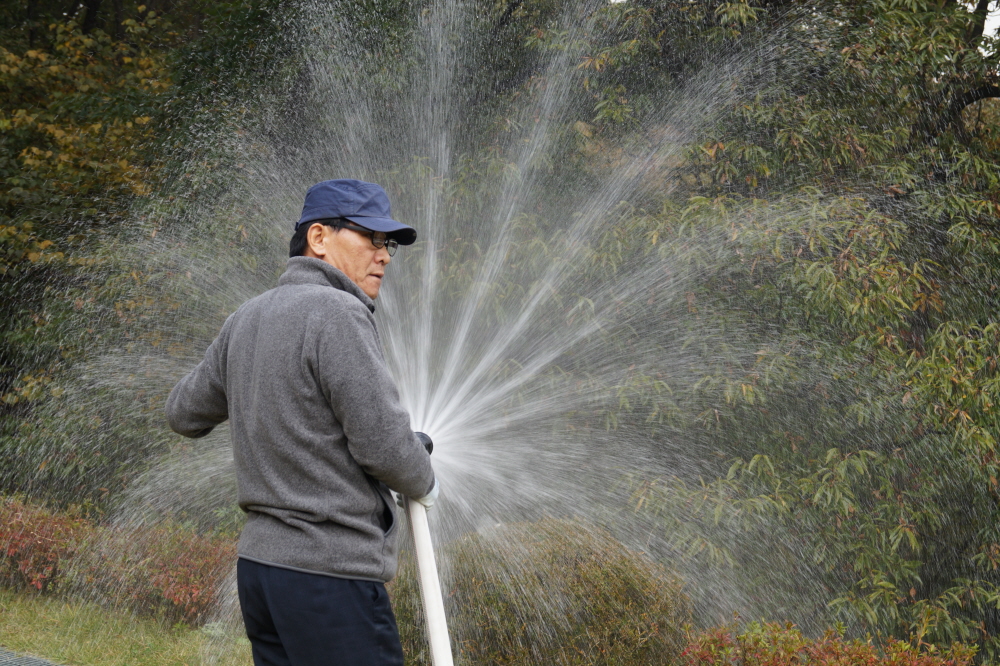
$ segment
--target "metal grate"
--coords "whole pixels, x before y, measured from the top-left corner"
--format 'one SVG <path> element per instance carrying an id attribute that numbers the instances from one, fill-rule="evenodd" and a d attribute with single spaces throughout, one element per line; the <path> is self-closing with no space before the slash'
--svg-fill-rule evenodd
<path id="1" fill-rule="evenodd" d="M 53 666 L 52 662 L 33 657 L 19 655 L 0 648 L 0 666 Z"/>

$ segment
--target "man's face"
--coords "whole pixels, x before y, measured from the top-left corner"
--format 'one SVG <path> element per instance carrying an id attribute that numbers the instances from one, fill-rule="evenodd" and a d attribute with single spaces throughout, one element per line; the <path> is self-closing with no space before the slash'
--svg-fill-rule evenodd
<path id="1" fill-rule="evenodd" d="M 306 255 L 318 258 L 340 270 L 362 289 L 373 300 L 377 298 L 386 267 L 391 258 L 386 248 L 375 248 L 371 240 L 371 233 L 364 233 L 348 229 L 334 230 L 322 224 L 314 224 L 307 233 L 307 246 Z"/>

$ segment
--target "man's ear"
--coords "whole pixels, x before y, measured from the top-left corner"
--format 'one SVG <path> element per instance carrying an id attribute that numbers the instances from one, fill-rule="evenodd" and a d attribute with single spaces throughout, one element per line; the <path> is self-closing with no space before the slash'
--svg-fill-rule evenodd
<path id="1" fill-rule="evenodd" d="M 323 258 L 326 254 L 326 249 L 323 242 L 326 228 L 322 223 L 313 223 L 306 232 L 307 249 L 311 255 L 317 258 Z"/>

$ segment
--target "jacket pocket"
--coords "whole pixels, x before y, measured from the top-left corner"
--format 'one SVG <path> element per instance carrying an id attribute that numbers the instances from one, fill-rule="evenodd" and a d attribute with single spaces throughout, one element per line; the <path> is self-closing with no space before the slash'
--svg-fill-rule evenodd
<path id="1" fill-rule="evenodd" d="M 396 518 L 392 500 L 387 487 L 381 482 L 371 477 L 367 478 L 377 499 L 378 504 L 377 515 L 377 523 L 386 535 L 392 533 L 396 526 Z"/>

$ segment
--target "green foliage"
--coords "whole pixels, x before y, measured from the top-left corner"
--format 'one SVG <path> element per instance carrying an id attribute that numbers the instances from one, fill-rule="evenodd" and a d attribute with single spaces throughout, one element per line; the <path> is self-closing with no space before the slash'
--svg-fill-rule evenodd
<path id="1" fill-rule="evenodd" d="M 683 666 L 789 666 L 800 664 L 820 666 L 848 664 L 862 666 L 966 666 L 972 663 L 974 651 L 962 645 L 955 645 L 945 649 L 915 648 L 903 642 L 890 641 L 881 652 L 870 642 L 845 640 L 839 633 L 829 631 L 819 640 L 810 640 L 792 625 L 751 623 L 744 631 L 738 634 L 730 628 L 719 628 L 694 636 L 677 663 Z"/>
<path id="2" fill-rule="evenodd" d="M 662 144 L 669 156 L 645 174 L 640 191 L 612 213 L 570 269 L 572 277 L 532 336 L 596 314 L 584 286 L 619 279 L 652 258 L 679 276 L 672 286 L 615 304 L 618 321 L 665 322 L 649 331 L 612 330 L 604 342 L 609 359 L 642 339 L 651 361 L 598 378 L 568 357 L 553 372 L 609 397 L 600 412 L 578 418 L 614 429 L 623 423 L 699 457 L 697 470 L 667 479 L 632 477 L 633 505 L 660 523 L 668 553 L 744 571 L 744 587 L 770 617 L 789 612 L 770 590 L 819 599 L 809 622 L 834 614 L 860 634 L 938 644 L 977 643 L 983 661 L 1000 657 L 1000 471 L 996 454 L 1000 286 L 1000 108 L 997 97 L 997 41 L 962 3 L 916 0 L 798 2 L 632 1 L 592 7 L 583 30 L 567 30 L 562 2 L 511 2 L 476 6 L 480 40 L 455 46 L 471 108 L 453 182 L 420 161 L 387 175 L 403 198 L 434 183 L 451 219 L 490 219 L 486 182 L 522 178 L 553 195 L 514 221 L 503 259 L 511 276 L 541 275 L 540 265 L 559 266 L 565 217 L 601 183 L 627 172 L 641 145 Z M 20 462 L 17 479 L 5 470 L 5 485 L 65 499 L 114 495 L 166 441 L 154 423 L 162 397 L 143 391 L 141 378 L 55 402 L 73 384 L 56 381 L 61 368 L 115 336 L 153 348 L 191 344 L 154 325 L 187 298 L 216 303 L 172 265 L 144 266 L 119 258 L 130 250 L 120 211 L 155 190 L 162 172 L 183 181 L 192 198 L 214 196 L 227 146 L 211 146 L 193 168 L 171 170 L 198 150 L 185 146 L 166 156 L 196 108 L 210 124 L 243 112 L 226 106 L 225 88 L 279 74 L 292 81 L 300 65 L 274 35 L 283 28 L 277 3 L 178 3 L 169 21 L 127 4 L 124 24 L 67 22 L 8 39 L 0 56 L 0 313 L 0 454 Z M 417 22 L 434 17 L 421 2 L 344 3 L 338 15 L 357 28 L 359 57 L 333 65 L 366 68 L 384 94 L 375 108 L 392 109 L 410 68 L 423 65 L 405 46 Z M 456 574 L 475 578 L 468 609 L 489 597 L 508 610 L 493 619 L 462 614 L 476 659 L 528 660 L 527 645 L 555 647 L 549 635 L 510 639 L 536 626 L 499 580 L 480 581 L 471 562 L 502 556 L 485 537 L 472 537 L 455 550 Z M 515 168 L 498 152 L 495 134 L 517 144 L 539 125 L 506 106 L 550 90 L 541 63 L 565 57 L 573 77 L 567 104 L 579 111 L 563 126 L 551 128 L 554 154 Z M 477 264 L 490 257 L 471 232 L 442 246 L 441 290 L 453 295 L 480 294 L 486 313 L 477 325 L 492 326 L 545 285 L 513 279 L 477 284 Z M 637 645 L 639 631 L 591 608 L 545 617 L 564 642 L 592 655 L 618 647 L 608 635 L 576 631 L 605 623 Z M 718 77 L 712 117 L 688 135 L 665 122 L 663 102 Z M 221 260 L 261 272 L 269 238 L 248 238 L 243 227 Z M 584 548 L 547 536 L 525 557 L 558 573 L 578 565 L 556 557 L 560 549 Z M 584 602 L 570 581 L 552 580 L 574 609 Z M 796 573 L 784 582 L 760 570 L 774 560 Z M 203 235 L 237 235 L 216 219 Z M 221 217 L 245 213 L 244 203 L 230 202 Z M 550 660 L 573 660 L 575 653 L 551 651 Z M 498 375 L 516 366 L 517 359 L 501 359 Z M 111 405 L 127 393 L 128 414 Z M 533 581 L 503 563 L 523 586 Z"/>
<path id="3" fill-rule="evenodd" d="M 448 563 L 449 578 L 444 585 L 453 592 L 446 597 L 450 630 L 461 641 L 454 646 L 458 663 L 533 664 L 672 664 L 683 646 L 683 625 L 689 621 L 688 603 L 676 578 L 644 554 L 628 550 L 607 533 L 580 522 L 548 519 L 540 522 L 499 526 L 479 535 L 468 535 L 442 549 L 441 559 Z M 421 665 L 430 661 L 423 635 L 419 593 L 413 562 L 407 562 L 390 588 L 408 662 Z"/>
<path id="4" fill-rule="evenodd" d="M 722 361 L 687 386 L 672 384 L 669 395 L 683 397 L 665 409 L 651 402 L 644 384 L 622 387 L 629 410 L 648 409 L 682 420 L 690 414 L 712 415 L 701 423 L 717 447 L 738 457 L 716 481 L 662 480 L 633 486 L 635 505 L 662 518 L 675 548 L 690 555 L 707 552 L 721 563 L 752 566 L 755 548 L 728 544 L 733 531 L 755 542 L 760 538 L 791 563 L 802 558 L 822 570 L 831 609 L 879 636 L 895 636 L 932 643 L 979 642 L 987 659 L 997 650 L 991 622 L 1000 599 L 993 558 L 996 516 L 984 508 L 995 505 L 997 472 L 993 455 L 997 418 L 996 324 L 979 325 L 980 308 L 965 313 L 965 321 L 950 318 L 946 290 L 932 278 L 941 264 L 914 256 L 906 225 L 860 198 L 820 199 L 808 195 L 774 203 L 697 198 L 671 224 L 666 216 L 656 227 L 665 251 L 676 251 L 688 225 L 700 232 L 722 224 L 727 232 L 711 265 L 729 289 L 692 293 L 692 315 L 701 319 L 740 316 L 751 354 L 714 349 L 705 353 Z M 699 253 L 683 252 L 678 259 L 701 262 Z M 683 430 L 700 427 L 689 416 Z"/>
<path id="5" fill-rule="evenodd" d="M 176 666 L 183 663 L 192 666 L 248 666 L 252 663 L 250 643 L 245 637 L 219 632 L 209 632 L 207 627 L 191 628 L 184 625 L 171 625 L 159 619 L 138 617 L 132 612 L 112 609 L 94 602 L 18 592 L 0 588 L 0 643 L 7 650 L 26 655 L 36 655 L 60 664 L 86 664 L 90 666 Z"/>
<path id="6" fill-rule="evenodd" d="M 0 472 L 0 487 L 62 502 L 105 501 L 140 471 L 151 453 L 162 450 L 163 438 L 149 435 L 158 430 L 162 397 L 133 387 L 133 408 L 117 411 L 111 403 L 123 395 L 113 387 L 82 396 L 68 371 L 78 361 L 140 342 L 153 349 L 170 343 L 159 327 L 177 302 L 161 292 L 165 267 L 144 265 L 134 246 L 137 238 L 155 239 L 162 226 L 162 208 L 178 211 L 184 204 L 161 202 L 151 196 L 165 179 L 173 179 L 187 187 L 181 195 L 186 201 L 209 195 L 214 183 L 205 175 L 218 164 L 218 156 L 197 153 L 204 147 L 175 137 L 226 106 L 226 95 L 255 77 L 266 79 L 283 60 L 266 39 L 273 25 L 266 2 L 199 3 L 175 2 L 169 18 L 142 5 L 103 7 L 100 21 L 89 25 L 86 19 L 20 25 L 34 36 L 10 28 L 0 40 L 0 226 L 0 453 L 17 462 Z M 50 8 L 46 5 L 27 9 L 38 21 Z M 114 8 L 121 9 L 121 23 L 110 23 Z M 149 376 L 149 370 L 135 368 L 133 378 Z"/>
<path id="7" fill-rule="evenodd" d="M 99 31 L 85 35 L 74 22 L 51 25 L 52 49 L 33 49 L 18 55 L 0 47 L 0 89 L 4 92 L 0 113 L 0 280 L 0 395 L 8 414 L 12 405 L 41 398 L 57 363 L 78 353 L 93 337 L 66 334 L 66 327 L 83 328 L 84 315 L 113 306 L 104 285 L 94 283 L 93 272 L 99 268 L 92 254 L 95 235 L 102 229 L 120 222 L 124 201 L 149 193 L 149 156 L 144 152 L 153 140 L 156 99 L 167 89 L 170 80 L 161 55 L 149 46 L 157 37 L 159 19 L 150 13 L 142 22 L 130 19 L 125 22 L 127 40 L 115 41 Z"/>
<path id="8" fill-rule="evenodd" d="M 597 252 L 612 271 L 642 255 L 641 245 L 626 239 L 645 239 L 679 267 L 705 276 L 686 295 L 686 303 L 663 301 L 664 319 L 687 322 L 692 336 L 681 347 L 703 359 L 703 370 L 689 377 L 636 374 L 618 388 L 618 408 L 608 411 L 612 428 L 628 413 L 717 453 L 721 464 L 715 479 L 633 479 L 634 503 L 663 521 L 667 540 L 679 552 L 751 569 L 769 551 L 791 566 L 817 567 L 831 611 L 871 634 L 939 644 L 978 642 L 983 660 L 998 654 L 997 499 L 995 445 L 997 424 L 996 311 L 999 180 L 996 175 L 995 104 L 996 89 L 995 37 L 982 34 L 982 18 L 957 3 L 833 2 L 786 14 L 787 38 L 773 37 L 763 53 L 742 52 L 760 67 L 740 80 L 741 90 L 677 166 L 684 185 L 628 211 Z M 711 32 L 739 49 L 756 42 L 764 26 L 780 19 L 767 5 L 748 3 L 737 16 L 720 7 L 735 32 Z M 625 99 L 644 90 L 634 83 L 616 94 Z M 677 342 L 663 337 L 665 354 Z"/>

